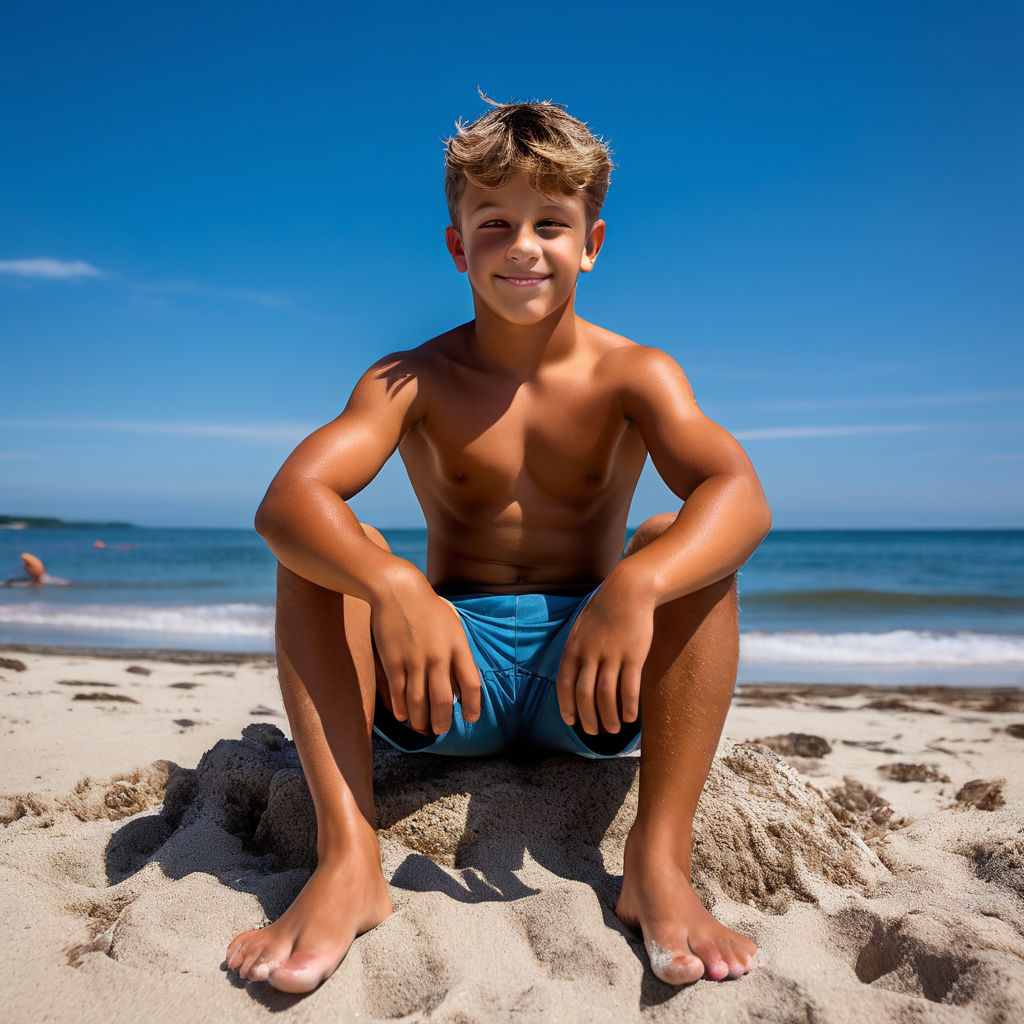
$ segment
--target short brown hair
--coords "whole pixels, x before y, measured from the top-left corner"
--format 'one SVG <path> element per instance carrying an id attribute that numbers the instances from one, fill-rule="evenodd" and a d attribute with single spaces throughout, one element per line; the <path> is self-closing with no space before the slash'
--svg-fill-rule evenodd
<path id="1" fill-rule="evenodd" d="M 518 171 L 527 173 L 531 187 L 544 194 L 565 196 L 581 193 L 586 211 L 586 227 L 588 232 L 599 217 L 613 168 L 608 145 L 589 131 L 586 124 L 566 113 L 564 105 L 549 101 L 497 104 L 479 90 L 482 99 L 496 109 L 487 112 L 468 125 L 456 121 L 456 135 L 445 140 L 445 192 L 452 226 L 460 230 L 458 205 L 464 193 L 467 180 L 482 188 L 499 188 Z"/>

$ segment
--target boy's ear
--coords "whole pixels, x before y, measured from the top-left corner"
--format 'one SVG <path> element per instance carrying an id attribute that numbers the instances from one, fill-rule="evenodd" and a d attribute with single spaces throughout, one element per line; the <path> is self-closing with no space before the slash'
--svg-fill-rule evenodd
<path id="1" fill-rule="evenodd" d="M 599 219 L 594 224 L 588 236 L 582 256 L 580 268 L 581 272 L 588 272 L 593 269 L 598 254 L 604 241 L 606 225 L 604 221 Z"/>
<path id="2" fill-rule="evenodd" d="M 449 225 L 446 229 L 445 236 L 448 249 L 454 261 L 457 268 L 460 273 L 466 273 L 468 268 L 461 236 L 453 226 Z"/>

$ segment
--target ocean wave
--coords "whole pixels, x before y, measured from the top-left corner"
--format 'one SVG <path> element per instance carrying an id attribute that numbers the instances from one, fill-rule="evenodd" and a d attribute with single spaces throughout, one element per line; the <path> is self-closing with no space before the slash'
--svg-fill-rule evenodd
<path id="1" fill-rule="evenodd" d="M 770 664 L 908 666 L 1024 666 L 1024 636 L 957 631 L 894 630 L 883 632 L 851 632 L 829 633 L 807 631 L 745 632 L 740 641 L 741 660 L 745 665 Z M 0 623 L 9 637 L 21 627 L 34 633 L 79 633 L 87 643 L 88 634 L 139 634 L 176 636 L 273 639 L 275 610 L 269 605 L 250 603 L 177 606 L 115 605 L 0 605 Z"/>
<path id="2" fill-rule="evenodd" d="M 178 606 L 108 605 L 53 606 L 0 605 L 0 624 L 18 625 L 57 631 L 72 630 L 86 632 L 126 632 L 152 634 L 243 636 L 266 638 L 273 636 L 274 608 L 265 605 L 240 604 Z"/>
<path id="3" fill-rule="evenodd" d="M 1024 597 L 1016 595 L 969 593 L 930 593 L 857 589 L 813 589 L 800 591 L 764 591 L 741 594 L 741 603 L 746 606 L 754 605 L 759 606 L 801 608 L 809 607 L 819 609 L 829 607 L 840 609 L 853 607 L 879 611 L 964 609 L 1000 612 L 1024 612 Z"/>
<path id="4" fill-rule="evenodd" d="M 922 666 L 1024 666 L 1024 637 L 963 631 L 949 632 L 895 630 L 878 633 L 750 632 L 741 636 L 741 661 L 745 664 L 807 664 L 830 665 Z"/>

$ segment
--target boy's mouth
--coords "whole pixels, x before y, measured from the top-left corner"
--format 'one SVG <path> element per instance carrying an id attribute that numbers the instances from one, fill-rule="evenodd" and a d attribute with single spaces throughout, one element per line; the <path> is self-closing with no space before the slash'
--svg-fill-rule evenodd
<path id="1" fill-rule="evenodd" d="M 509 277 L 498 275 L 500 279 L 508 282 L 517 287 L 527 287 L 536 286 L 547 279 L 549 275 L 529 277 Z"/>

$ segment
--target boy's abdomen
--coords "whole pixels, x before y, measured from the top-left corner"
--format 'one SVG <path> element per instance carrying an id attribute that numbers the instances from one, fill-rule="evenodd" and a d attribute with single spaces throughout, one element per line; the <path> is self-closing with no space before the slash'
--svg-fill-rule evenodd
<path id="1" fill-rule="evenodd" d="M 594 588 L 606 577 L 621 555 L 625 540 L 625 513 L 615 523 L 599 522 L 584 524 L 577 521 L 574 529 L 531 528 L 525 520 L 523 524 L 483 527 L 447 520 L 433 523 L 428 519 L 428 546 L 427 577 L 439 593 L 471 590 L 499 593 L 531 592 L 578 593 Z"/>

